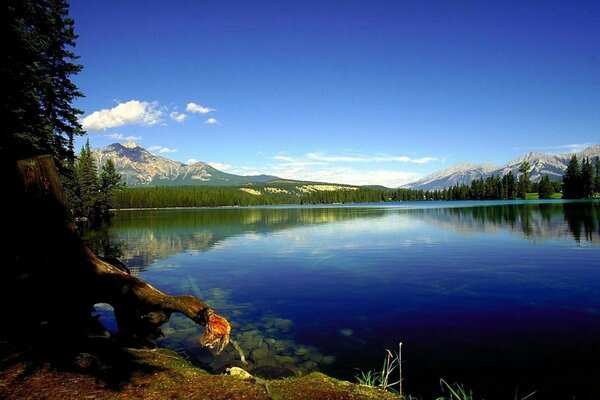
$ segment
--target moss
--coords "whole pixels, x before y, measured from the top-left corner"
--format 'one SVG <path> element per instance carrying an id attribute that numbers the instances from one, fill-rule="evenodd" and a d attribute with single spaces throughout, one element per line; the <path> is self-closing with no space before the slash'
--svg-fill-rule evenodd
<path id="1" fill-rule="evenodd" d="M 288 378 L 280 380 L 265 380 L 243 381 L 233 376 L 213 375 L 194 366 L 176 353 L 167 349 L 149 350 L 121 349 L 121 352 L 78 353 L 72 360 L 58 363 L 51 357 L 14 351 L 9 355 L 3 350 L 3 361 L 0 365 L 0 399 L 56 399 L 65 400 L 90 398 L 99 399 L 129 399 L 134 398 L 154 400 L 163 399 L 246 399 L 250 400 L 289 399 L 353 399 L 399 399 L 392 394 L 334 379 L 320 373 L 314 373 L 301 377 Z"/>

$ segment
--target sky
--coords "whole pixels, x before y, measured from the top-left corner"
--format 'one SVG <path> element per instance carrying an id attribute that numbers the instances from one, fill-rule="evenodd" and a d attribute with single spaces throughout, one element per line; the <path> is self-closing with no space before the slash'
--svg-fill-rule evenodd
<path id="1" fill-rule="evenodd" d="M 70 13 L 79 36 L 75 50 L 85 69 L 73 79 L 85 96 L 74 104 L 84 112 L 80 120 L 88 135 L 75 141 L 79 149 L 88 138 L 93 148 L 132 140 L 157 155 L 188 163 L 202 160 L 226 172 L 240 174 L 270 174 L 285 178 L 352 184 L 376 184 L 394 188 L 461 162 L 502 164 L 528 152 L 567 153 L 600 143 L 600 1 L 348 1 L 227 1 L 105 1 L 71 0 Z"/>

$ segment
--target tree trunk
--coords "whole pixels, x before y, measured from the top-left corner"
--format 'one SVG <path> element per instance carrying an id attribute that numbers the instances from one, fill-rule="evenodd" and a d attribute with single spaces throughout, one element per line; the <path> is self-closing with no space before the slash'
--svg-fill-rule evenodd
<path id="1" fill-rule="evenodd" d="M 0 305 L 2 313 L 25 329 L 34 329 L 40 326 L 50 326 L 63 332 L 82 332 L 89 321 L 93 305 L 97 303 L 107 303 L 113 306 L 119 330 L 118 336 L 132 345 L 153 346 L 157 337 L 161 334 L 159 326 L 167 322 L 172 312 L 179 312 L 206 328 L 201 344 L 221 350 L 228 344 L 230 328 L 227 321 L 213 312 L 204 302 L 191 295 L 169 296 L 112 264 L 99 258 L 84 246 L 78 235 L 70 212 L 66 209 L 59 176 L 51 156 L 42 156 L 19 161 L 13 178 L 9 180 L 10 190 L 4 210 L 11 215 L 6 228 L 9 237 L 2 245 L 7 247 L 2 251 L 4 261 L 0 275 L 2 301 Z"/>

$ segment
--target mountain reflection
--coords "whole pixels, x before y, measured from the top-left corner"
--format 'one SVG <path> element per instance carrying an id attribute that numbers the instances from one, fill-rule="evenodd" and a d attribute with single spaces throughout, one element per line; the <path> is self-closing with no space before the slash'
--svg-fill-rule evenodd
<path id="1" fill-rule="evenodd" d="M 318 207 L 207 209 L 119 211 L 110 224 L 84 234 L 85 238 L 92 249 L 99 254 L 119 257 L 133 270 L 142 270 L 155 260 L 188 250 L 203 251 L 210 249 L 232 237 L 250 234 L 265 235 L 306 226 L 359 219 L 364 223 L 370 220 L 381 220 L 398 213 L 436 226 L 469 235 L 498 231 L 507 231 L 535 240 L 546 240 L 552 238 L 571 238 L 577 243 L 599 244 L 600 240 L 600 202 L 507 203 L 501 204 L 478 202 L 476 206 L 448 207 L 436 208 L 430 203 L 422 204 L 431 207 L 426 209 L 414 208 L 380 207 L 376 205 L 369 207 Z"/>

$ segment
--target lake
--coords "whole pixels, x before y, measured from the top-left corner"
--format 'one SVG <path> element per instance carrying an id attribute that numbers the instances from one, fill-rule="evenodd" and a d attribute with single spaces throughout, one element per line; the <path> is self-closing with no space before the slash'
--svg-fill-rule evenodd
<path id="1" fill-rule="evenodd" d="M 600 399 L 600 202 L 508 201 L 500 202 L 431 202 L 325 206 L 118 211 L 110 226 L 87 234 L 95 252 L 118 255 L 137 275 L 168 294 L 196 294 L 232 322 L 232 335 L 251 362 L 247 368 L 265 376 L 303 374 L 316 370 L 351 381 L 361 371 L 381 368 L 385 349 L 396 350 L 402 341 L 403 392 L 429 400 L 441 394 L 439 379 L 463 383 L 474 391 L 476 399 L 515 399 L 537 390 L 532 399 Z M 202 329 L 177 314 L 163 327 L 165 335 L 158 343 L 176 350 L 210 371 L 219 372 L 230 364 L 239 365 L 239 356 L 231 345 L 217 357 L 197 344 Z M 115 329 L 110 312 L 99 306 L 98 310 L 109 329 Z"/>

